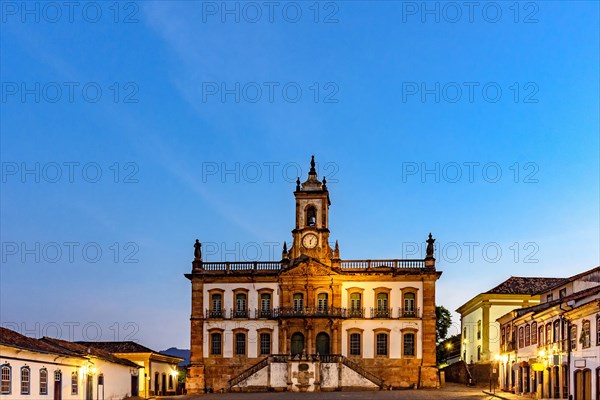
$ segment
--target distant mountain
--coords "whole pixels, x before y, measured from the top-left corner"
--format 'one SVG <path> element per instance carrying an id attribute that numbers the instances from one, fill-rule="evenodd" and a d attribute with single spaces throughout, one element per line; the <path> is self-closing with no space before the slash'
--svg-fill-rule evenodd
<path id="1" fill-rule="evenodd" d="M 183 358 L 184 360 L 177 365 L 180 366 L 186 366 L 190 364 L 190 350 L 188 349 L 179 349 L 175 347 L 172 347 L 166 350 L 162 351 L 159 352 L 159 353 L 171 356 Z"/>

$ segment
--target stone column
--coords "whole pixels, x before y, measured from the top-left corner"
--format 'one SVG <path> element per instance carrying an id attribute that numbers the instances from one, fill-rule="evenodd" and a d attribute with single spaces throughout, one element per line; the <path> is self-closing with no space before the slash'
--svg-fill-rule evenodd
<path id="1" fill-rule="evenodd" d="M 186 386 L 188 394 L 199 394 L 204 392 L 205 382 L 205 375 L 203 355 L 203 332 L 204 316 L 203 293 L 203 282 L 201 277 L 196 276 L 192 276 L 191 280 L 192 288 L 192 301 L 191 326 L 190 330 L 191 334 L 190 347 L 190 360 L 189 375 L 186 381 Z"/>
<path id="2" fill-rule="evenodd" d="M 484 300 L 482 306 L 482 361 L 488 360 L 492 360 L 489 343 L 490 343 L 489 336 L 490 326 L 490 305 L 488 300 Z"/>
<path id="3" fill-rule="evenodd" d="M 436 323 L 435 300 L 435 285 L 437 278 L 436 272 L 425 275 L 423 282 L 423 297 L 422 334 L 422 362 L 420 378 L 421 378 L 420 385 L 422 387 L 436 388 L 439 384 L 439 380 L 437 375 L 436 358 Z"/>
<path id="4" fill-rule="evenodd" d="M 333 340 L 332 349 L 332 353 L 335 354 L 341 354 L 341 347 L 340 345 L 338 324 L 336 321 L 333 326 L 333 335 L 332 342 Z"/>

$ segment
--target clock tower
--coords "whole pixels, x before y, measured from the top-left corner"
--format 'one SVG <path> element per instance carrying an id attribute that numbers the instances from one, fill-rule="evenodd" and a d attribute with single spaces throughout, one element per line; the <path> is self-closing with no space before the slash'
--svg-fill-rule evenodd
<path id="1" fill-rule="evenodd" d="M 311 160 L 311 167 L 307 179 L 304 183 L 300 183 L 300 179 L 297 180 L 294 194 L 296 201 L 296 209 L 295 228 L 292 232 L 293 236 L 293 245 L 289 253 L 289 258 L 294 259 L 302 255 L 305 255 L 317 259 L 326 264 L 331 264 L 332 250 L 328 243 L 329 235 L 329 217 L 328 213 L 330 204 L 329 194 L 326 184 L 326 179 L 324 176 L 322 182 L 318 180 L 317 173 L 315 167 L 314 154 Z"/>

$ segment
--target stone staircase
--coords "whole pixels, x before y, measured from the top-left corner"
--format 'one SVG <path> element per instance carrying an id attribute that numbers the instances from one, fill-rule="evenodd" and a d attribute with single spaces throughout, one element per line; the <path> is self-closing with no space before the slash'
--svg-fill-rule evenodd
<path id="1" fill-rule="evenodd" d="M 379 390 L 384 388 L 384 381 L 355 362 L 342 355 L 299 355 L 295 356 L 274 354 L 264 358 L 228 381 L 227 386 L 227 391 L 265 391 L 269 390 L 288 391 L 326 391 L 343 390 L 350 387 L 354 390 Z"/>

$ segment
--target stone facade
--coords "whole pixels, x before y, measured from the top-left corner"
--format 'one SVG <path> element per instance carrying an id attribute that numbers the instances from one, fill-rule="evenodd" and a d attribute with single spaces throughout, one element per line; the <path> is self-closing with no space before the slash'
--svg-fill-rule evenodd
<path id="1" fill-rule="evenodd" d="M 289 249 L 284 245 L 281 262 L 203 262 L 200 251 L 196 251 L 191 273 L 186 274 L 192 285 L 191 345 L 191 363 L 186 387 L 189 394 L 239 388 L 241 375 L 246 386 L 261 387 L 247 383 L 266 381 L 257 368 L 263 368 L 269 356 L 285 355 L 289 368 L 294 368 L 293 357 L 339 356 L 335 365 L 354 365 L 353 373 L 373 374 L 383 381 L 382 387 L 438 387 L 435 350 L 436 344 L 435 285 L 441 274 L 436 268 L 432 247 L 425 259 L 407 260 L 341 260 L 338 243 L 330 247 L 329 213 L 330 199 L 325 179 L 318 181 L 313 159 L 307 181 L 301 184 L 298 180 L 294 195 L 296 199 L 295 226 L 292 231 L 293 241 Z M 288 371 L 286 385 L 281 387 L 267 379 L 270 389 L 293 390 L 305 387 L 293 380 L 310 375 L 318 376 L 323 369 L 308 365 L 309 371 Z M 326 386 L 339 391 L 342 387 L 328 368 Z M 307 389 L 323 388 L 322 383 L 307 382 Z M 273 369 L 282 368 L 274 362 Z"/>

